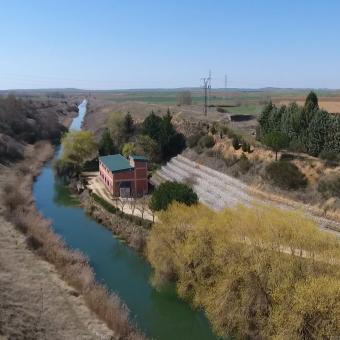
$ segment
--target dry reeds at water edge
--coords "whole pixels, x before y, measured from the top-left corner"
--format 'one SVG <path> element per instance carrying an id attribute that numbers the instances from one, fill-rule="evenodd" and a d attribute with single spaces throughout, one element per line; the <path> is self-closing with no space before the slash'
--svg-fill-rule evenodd
<path id="1" fill-rule="evenodd" d="M 4 189 L 2 197 L 3 205 L 6 218 L 16 226 L 19 230 L 25 234 L 28 246 L 38 254 L 54 265 L 57 271 L 65 281 L 82 294 L 89 308 L 97 314 L 113 331 L 116 337 L 120 339 L 135 340 L 141 340 L 146 338 L 130 320 L 128 308 L 115 293 L 110 293 L 105 286 L 95 281 L 95 275 L 87 259 L 81 252 L 72 250 L 68 248 L 62 238 L 55 233 L 51 227 L 51 222 L 46 220 L 42 215 L 37 212 L 34 204 L 32 201 L 30 188 L 33 180 L 30 174 L 25 183 L 17 186 L 15 176 L 9 180 Z"/>

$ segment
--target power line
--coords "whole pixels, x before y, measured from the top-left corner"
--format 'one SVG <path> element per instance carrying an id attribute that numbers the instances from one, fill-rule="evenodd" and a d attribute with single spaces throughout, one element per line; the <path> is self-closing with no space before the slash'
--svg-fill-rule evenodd
<path id="1" fill-rule="evenodd" d="M 203 82 L 203 86 L 202 86 L 204 90 L 204 112 L 207 117 L 207 112 L 208 102 L 211 92 L 211 71 L 209 71 L 209 76 L 207 77 L 201 78 L 202 82 Z"/>

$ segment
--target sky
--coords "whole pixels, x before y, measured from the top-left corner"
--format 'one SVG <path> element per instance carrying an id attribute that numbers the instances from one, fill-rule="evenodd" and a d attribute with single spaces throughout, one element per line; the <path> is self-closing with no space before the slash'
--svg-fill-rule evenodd
<path id="1" fill-rule="evenodd" d="M 336 0 L 179 0 L 0 0 L 0 89 L 51 88 L 114 89 L 199 87 L 202 79 L 212 70 L 212 87 L 225 87 L 225 73 L 228 79 L 227 87 L 234 88 L 287 87 L 296 88 L 340 88 L 340 1 Z"/>

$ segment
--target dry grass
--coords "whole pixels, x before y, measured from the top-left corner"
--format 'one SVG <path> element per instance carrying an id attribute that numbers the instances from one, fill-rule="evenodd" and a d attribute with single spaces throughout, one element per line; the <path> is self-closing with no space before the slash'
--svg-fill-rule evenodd
<path id="1" fill-rule="evenodd" d="M 334 113 L 340 113 L 340 102 L 339 98 L 327 98 L 319 100 L 319 104 L 320 108 L 329 112 Z M 279 105 L 287 105 L 291 103 L 293 101 L 291 100 L 281 100 L 276 103 Z M 296 102 L 299 106 L 303 106 L 305 102 L 305 100 L 300 100 L 302 99 L 296 101 Z"/>
<path id="2" fill-rule="evenodd" d="M 340 172 L 340 167 L 332 167 L 327 165 L 327 162 L 311 156 L 299 154 L 290 162 L 294 163 L 307 178 L 309 183 L 306 189 L 293 191 L 280 189 L 268 183 L 264 178 L 266 165 L 267 165 L 275 160 L 275 154 L 271 151 L 257 144 L 256 144 L 251 153 L 246 153 L 247 158 L 251 161 L 253 165 L 247 173 L 238 176 L 241 180 L 249 185 L 250 194 L 263 200 L 271 201 L 277 204 L 305 211 L 317 217 L 322 226 L 326 224 L 331 228 L 337 228 L 336 225 L 340 220 L 340 212 L 339 199 L 335 197 L 325 200 L 318 191 L 318 184 L 324 176 L 333 176 Z M 233 161 L 230 165 L 228 160 L 233 159 L 239 159 L 242 154 L 242 150 L 234 150 L 231 140 L 225 137 L 224 139 L 217 138 L 214 150 L 218 151 L 223 156 L 224 162 L 214 157 L 209 157 L 205 154 L 197 155 L 190 155 L 194 151 L 187 152 L 189 159 L 193 159 L 198 162 L 230 175 L 234 176 L 233 169 Z M 217 161 L 225 166 L 217 167 Z M 333 221 L 321 220 L 325 218 Z"/>
<path id="3" fill-rule="evenodd" d="M 26 160 L 26 165 L 30 163 L 30 172 L 23 176 L 21 171 L 12 173 L 11 177 L 7 179 L 7 183 L 4 189 L 2 197 L 3 207 L 6 218 L 11 222 L 22 232 L 26 235 L 26 240 L 29 247 L 49 262 L 53 264 L 58 272 L 64 280 L 84 296 L 85 300 L 88 305 L 114 332 L 118 339 L 143 339 L 144 337 L 129 320 L 129 312 L 127 306 L 121 301 L 117 295 L 109 293 L 103 285 L 97 283 L 92 269 L 89 264 L 87 258 L 83 256 L 80 252 L 69 249 L 60 237 L 54 233 L 51 227 L 51 223 L 38 213 L 31 198 L 31 190 L 34 176 L 36 176 L 42 164 L 51 154 L 51 149 L 47 147 L 38 146 L 35 147 L 40 149 L 40 153 L 36 153 L 37 157 L 34 156 L 34 164 L 31 159 Z"/>

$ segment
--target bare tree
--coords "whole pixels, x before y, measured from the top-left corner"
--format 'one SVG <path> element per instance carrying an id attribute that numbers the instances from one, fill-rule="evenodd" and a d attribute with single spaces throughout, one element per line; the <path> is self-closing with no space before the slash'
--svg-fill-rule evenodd
<path id="1" fill-rule="evenodd" d="M 177 99 L 177 103 L 180 105 L 191 105 L 192 103 L 192 95 L 190 91 L 183 91 L 179 93 L 178 92 Z"/>
<path id="2" fill-rule="evenodd" d="M 124 208 L 125 206 L 128 202 L 129 201 L 123 198 L 119 198 L 121 199 L 119 200 L 122 212 L 124 213 Z"/>
<path id="3" fill-rule="evenodd" d="M 131 196 L 129 199 L 129 206 L 131 210 L 132 214 L 133 216 L 136 208 L 136 198 L 135 196 Z"/>
<path id="4" fill-rule="evenodd" d="M 148 208 L 149 200 L 147 196 L 142 196 L 138 201 L 138 205 L 136 207 L 137 210 L 140 211 L 142 219 L 144 219 L 144 214 L 145 212 Z"/>

